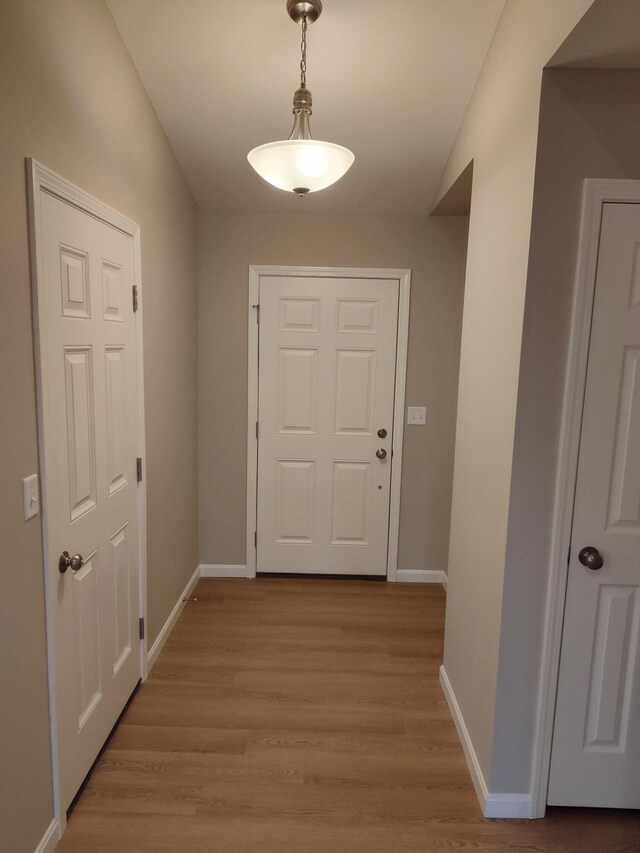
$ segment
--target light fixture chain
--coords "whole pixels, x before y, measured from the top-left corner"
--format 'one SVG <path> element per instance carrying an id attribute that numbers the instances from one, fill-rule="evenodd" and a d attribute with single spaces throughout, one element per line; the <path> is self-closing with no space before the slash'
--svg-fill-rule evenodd
<path id="1" fill-rule="evenodd" d="M 301 60 L 300 64 L 301 80 L 301 88 L 306 88 L 306 61 L 307 43 L 306 39 L 307 33 L 307 15 L 303 13 L 301 27 L 302 31 L 301 50 Z"/>

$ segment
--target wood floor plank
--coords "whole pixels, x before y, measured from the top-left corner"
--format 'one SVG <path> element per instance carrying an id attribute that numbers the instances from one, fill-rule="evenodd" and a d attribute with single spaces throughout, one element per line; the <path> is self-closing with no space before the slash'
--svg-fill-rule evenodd
<path id="1" fill-rule="evenodd" d="M 141 688 L 97 766 L 70 819 L 57 853 L 344 853 L 423 853 L 458 850 L 479 853 L 640 853 L 640 815 L 630 812 L 552 809 L 543 821 L 485 820 L 481 814 L 458 738 L 437 679 L 443 644 L 445 597 L 440 586 L 333 580 L 260 578 L 259 580 L 201 580 L 196 591 L 198 601 L 187 605 L 146 683 Z"/>

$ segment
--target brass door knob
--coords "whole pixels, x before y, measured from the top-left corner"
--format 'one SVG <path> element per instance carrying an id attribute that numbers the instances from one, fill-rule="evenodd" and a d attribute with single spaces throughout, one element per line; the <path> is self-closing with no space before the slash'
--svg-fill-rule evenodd
<path id="1" fill-rule="evenodd" d="M 63 551 L 63 552 L 59 559 L 59 569 L 61 573 L 65 573 L 69 567 L 75 572 L 79 570 L 83 565 L 84 563 L 83 555 L 77 554 L 70 556 L 68 551 Z"/>
<path id="2" fill-rule="evenodd" d="M 582 548 L 578 555 L 579 562 L 586 567 L 594 571 L 601 569 L 604 564 L 604 561 L 600 553 L 597 548 L 591 546 L 587 546 Z"/>

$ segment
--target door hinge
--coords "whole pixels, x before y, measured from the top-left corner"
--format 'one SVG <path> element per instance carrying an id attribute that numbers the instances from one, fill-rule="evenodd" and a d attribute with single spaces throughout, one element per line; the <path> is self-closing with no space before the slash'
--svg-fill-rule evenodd
<path id="1" fill-rule="evenodd" d="M 133 311 L 137 313 L 139 305 L 138 289 L 138 285 L 133 285 L 132 289 Z"/>
<path id="2" fill-rule="evenodd" d="M 136 463 L 136 478 L 138 483 L 142 482 L 142 458 L 137 456 Z"/>
<path id="3" fill-rule="evenodd" d="M 257 531 L 254 531 L 254 548 L 258 549 L 257 548 Z"/>
<path id="4" fill-rule="evenodd" d="M 255 433 L 256 435 L 256 439 L 258 439 L 259 435 L 259 425 L 257 420 L 256 423 L 256 429 Z"/>
<path id="5" fill-rule="evenodd" d="M 139 639 L 142 639 L 141 640 L 145 638 L 145 621 L 144 617 L 140 617 L 139 620 Z"/>
<path id="6" fill-rule="evenodd" d="M 256 321 L 259 325 L 260 321 L 260 305 L 258 302 L 257 304 L 253 304 L 252 307 L 256 309 Z"/>

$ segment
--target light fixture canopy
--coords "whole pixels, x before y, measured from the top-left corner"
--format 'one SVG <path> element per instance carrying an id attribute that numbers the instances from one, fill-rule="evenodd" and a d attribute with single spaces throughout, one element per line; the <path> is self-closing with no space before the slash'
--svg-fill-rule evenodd
<path id="1" fill-rule="evenodd" d="M 289 139 L 265 144 L 252 149 L 248 155 L 248 162 L 262 178 L 274 186 L 285 191 L 293 192 L 300 196 L 326 188 L 341 178 L 353 164 L 355 157 L 349 149 L 337 144 L 312 139 L 308 120 L 312 113 L 312 96 L 306 85 L 306 37 L 308 24 L 317 20 L 322 10 L 322 0 L 287 0 L 287 12 L 294 21 L 301 24 L 302 34 L 300 70 L 301 74 L 300 88 L 294 93 L 293 104 L 294 125 Z"/>

